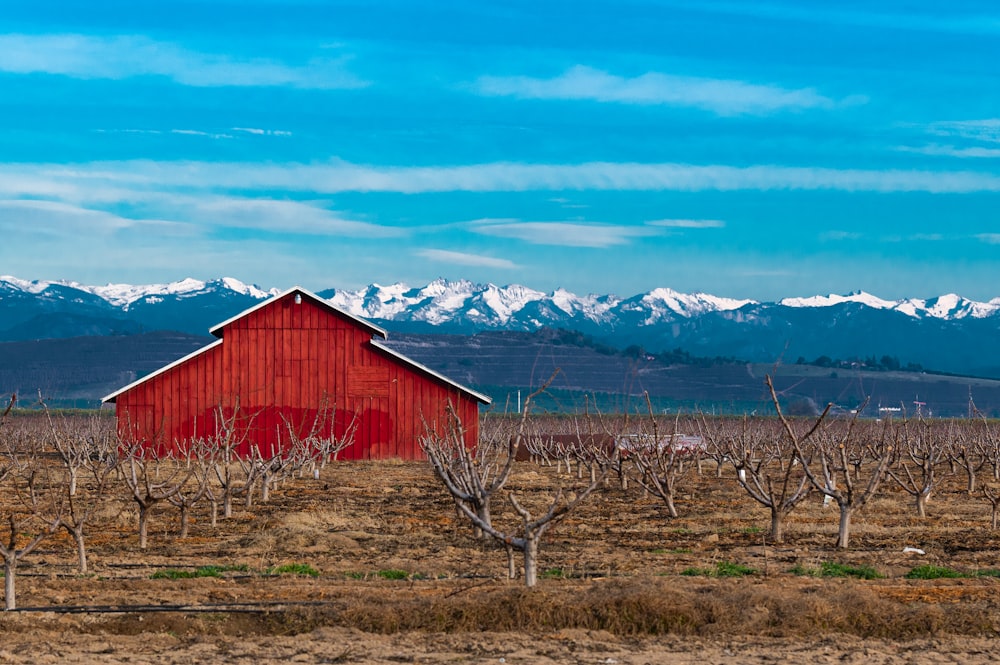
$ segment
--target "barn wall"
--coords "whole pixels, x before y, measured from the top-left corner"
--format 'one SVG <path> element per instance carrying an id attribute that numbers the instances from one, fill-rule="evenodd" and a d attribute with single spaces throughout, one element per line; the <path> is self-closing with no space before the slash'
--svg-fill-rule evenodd
<path id="1" fill-rule="evenodd" d="M 222 331 L 223 343 L 117 396 L 118 425 L 124 434 L 150 441 L 162 449 L 188 438 L 213 435 L 220 413 L 233 420 L 246 435 L 237 452 L 247 455 L 255 444 L 266 452 L 288 446 L 290 428 L 300 437 L 315 429 L 323 434 L 341 436 L 353 430 L 355 442 L 340 455 L 345 459 L 422 458 L 418 442 L 427 424 L 443 432 L 447 422 L 447 405 L 452 404 L 465 425 L 470 446 L 478 438 L 478 403 L 449 384 L 411 368 L 370 345 L 372 332 L 348 317 L 341 316 L 305 297 L 298 305 L 291 294 L 229 323 Z"/>

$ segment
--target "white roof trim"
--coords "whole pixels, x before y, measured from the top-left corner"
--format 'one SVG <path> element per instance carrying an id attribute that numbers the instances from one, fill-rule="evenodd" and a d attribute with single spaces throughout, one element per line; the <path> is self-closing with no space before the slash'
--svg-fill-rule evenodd
<path id="1" fill-rule="evenodd" d="M 118 396 L 151 379 L 166 372 L 175 367 L 221 344 L 224 340 L 220 338 L 197 350 L 188 354 L 153 372 L 133 382 L 102 398 L 101 402 L 106 403 L 115 400 Z"/>
<path id="2" fill-rule="evenodd" d="M 431 369 L 373 339 L 370 341 L 371 345 L 387 353 L 397 359 L 448 384 L 472 396 L 485 404 L 492 404 L 492 399 L 484 394 L 474 391 L 454 381 Z"/>
<path id="3" fill-rule="evenodd" d="M 387 331 L 362 318 L 354 315 L 336 306 L 315 294 L 299 286 L 295 286 L 271 298 L 266 299 L 236 315 L 212 327 L 209 331 L 212 335 L 219 336 L 221 330 L 233 322 L 269 305 L 274 302 L 291 294 L 297 292 L 315 301 L 319 304 L 353 321 L 384 339 L 388 337 Z"/>

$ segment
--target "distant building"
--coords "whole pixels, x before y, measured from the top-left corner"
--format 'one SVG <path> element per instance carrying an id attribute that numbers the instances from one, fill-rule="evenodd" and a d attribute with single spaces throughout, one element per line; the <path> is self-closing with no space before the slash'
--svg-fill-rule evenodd
<path id="1" fill-rule="evenodd" d="M 320 434 L 338 436 L 353 432 L 353 443 L 340 454 L 343 459 L 422 458 L 419 439 L 428 426 L 442 432 L 447 425 L 449 408 L 453 408 L 464 426 L 467 445 L 473 445 L 478 437 L 478 405 L 490 403 L 490 398 L 454 382 L 379 343 L 388 333 L 371 323 L 347 313 L 298 286 L 253 307 L 211 329 L 218 340 L 105 397 L 104 402 L 115 403 L 119 434 L 127 441 L 137 441 L 164 451 L 184 440 L 217 436 L 221 420 L 235 426 L 240 442 L 238 453 L 248 455 L 255 445 L 266 451 L 280 449 L 290 443 L 289 428 L 300 438 L 318 426 Z"/>

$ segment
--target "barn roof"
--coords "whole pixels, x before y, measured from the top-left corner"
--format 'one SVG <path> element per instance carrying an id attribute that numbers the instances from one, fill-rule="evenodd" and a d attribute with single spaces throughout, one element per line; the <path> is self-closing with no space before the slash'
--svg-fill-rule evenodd
<path id="1" fill-rule="evenodd" d="M 283 298 L 292 294 L 299 294 L 332 313 L 347 319 L 376 336 L 387 339 L 388 335 L 385 330 L 363 319 L 341 309 L 308 290 L 297 286 L 271 298 L 267 299 L 211 328 L 210 333 L 221 338 L 145 376 L 102 398 L 102 403 L 114 402 L 118 396 L 151 379 L 187 362 L 193 358 L 208 351 L 224 342 L 223 332 L 226 326 Z M 455 388 L 484 404 L 491 404 L 492 398 L 472 390 L 372 339 L 369 343 L 375 348 L 383 352 L 402 364 L 421 373 L 426 374 Z"/>

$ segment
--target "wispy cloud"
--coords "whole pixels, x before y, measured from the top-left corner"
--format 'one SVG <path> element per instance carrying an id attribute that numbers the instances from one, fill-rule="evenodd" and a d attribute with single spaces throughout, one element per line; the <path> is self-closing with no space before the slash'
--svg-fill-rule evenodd
<path id="1" fill-rule="evenodd" d="M 194 230 L 191 224 L 160 219 L 131 218 L 100 210 L 90 209 L 60 202 L 40 200 L 0 200 L 0 231 L 4 237 L 37 235 L 58 238 L 85 235 L 91 237 L 107 236 L 123 231 L 131 230 L 176 236 L 190 235 Z"/>
<path id="2" fill-rule="evenodd" d="M 259 128 L 243 127 L 232 127 L 230 131 L 245 133 L 260 136 L 271 136 L 288 137 L 292 136 L 292 132 L 284 130 L 276 130 Z"/>
<path id="3" fill-rule="evenodd" d="M 146 197 L 156 192 L 212 193 L 258 191 L 304 192 L 319 196 L 348 192 L 387 192 L 412 194 L 446 192 L 596 191 L 803 191 L 968 193 L 1000 191 L 1000 176 L 989 172 L 838 169 L 813 167 L 698 165 L 676 163 L 638 163 L 528 164 L 507 162 L 435 167 L 366 166 L 337 161 L 323 164 L 253 164 L 233 162 L 153 161 L 142 160 L 75 164 L 0 164 L 0 197 L 17 198 L 37 197 L 80 202 L 112 202 Z"/>
<path id="4" fill-rule="evenodd" d="M 916 147 L 906 146 L 899 146 L 895 148 L 897 151 L 932 156 L 939 156 L 959 158 L 963 159 L 968 158 L 976 159 L 979 158 L 1000 158 L 1000 148 L 988 148 L 979 146 L 962 148 L 951 145 L 930 144 L 925 146 Z"/>
<path id="5" fill-rule="evenodd" d="M 438 249 L 424 249 L 416 252 L 417 256 L 440 262 L 466 266 L 494 268 L 501 269 L 516 269 L 520 267 L 510 260 L 454 251 Z"/>
<path id="6" fill-rule="evenodd" d="M 830 241 L 834 242 L 841 241 L 853 241 L 861 239 L 864 235 L 862 233 L 858 232 L 839 230 L 830 230 L 820 234 L 819 239 L 822 241 Z"/>
<path id="7" fill-rule="evenodd" d="M 570 247 L 580 247 L 601 248 L 626 244 L 635 237 L 648 236 L 654 233 L 651 229 L 598 223 L 587 223 L 548 221 L 528 221 L 484 219 L 475 221 L 470 224 L 471 230 L 481 234 L 520 240 L 534 244 Z"/>
<path id="8" fill-rule="evenodd" d="M 585 100 L 640 105 L 663 105 L 699 108 L 724 116 L 748 114 L 763 115 L 785 110 L 830 109 L 840 105 L 865 103 L 866 99 L 860 96 L 838 101 L 820 94 L 812 88 L 791 89 L 736 80 L 682 76 L 653 72 L 630 78 L 618 76 L 586 66 L 576 66 L 553 78 L 481 76 L 473 87 L 479 94 L 490 96 L 511 96 L 524 99 Z"/>
<path id="9" fill-rule="evenodd" d="M 974 237 L 982 242 L 989 244 L 1000 244 L 1000 233 L 981 233 L 983 234 L 978 234 Z"/>
<path id="10" fill-rule="evenodd" d="M 255 57 L 243 57 L 195 51 L 170 42 L 157 41 L 144 36 L 132 35 L 101 37 L 78 34 L 0 34 L 0 71 L 17 74 L 47 73 L 82 79 L 123 79 L 140 76 L 163 76 L 183 85 L 202 87 L 245 86 L 280 86 L 311 89 L 363 88 L 366 83 L 346 70 L 346 58 L 314 59 L 304 64 L 296 65 Z"/>
<path id="11" fill-rule="evenodd" d="M 401 236 L 407 233 L 405 229 L 374 224 L 345 218 L 335 211 L 329 210 L 318 203 L 265 199 L 251 199 L 235 197 L 215 196 L 204 198 L 186 196 L 182 197 L 171 196 L 163 199 L 158 205 L 174 208 L 180 217 L 194 219 L 206 225 L 259 230 L 267 230 L 316 235 L 383 238 Z"/>
<path id="12" fill-rule="evenodd" d="M 991 118 L 987 119 L 958 121 L 942 121 L 929 124 L 926 129 L 931 134 L 944 137 L 959 137 L 965 139 L 991 143 L 1000 143 L 1000 118 Z"/>
<path id="13" fill-rule="evenodd" d="M 722 228 L 725 227 L 725 222 L 718 220 L 711 220 L 707 219 L 703 220 L 685 219 L 663 219 L 646 222 L 649 225 L 669 228 L 692 229 Z"/>

